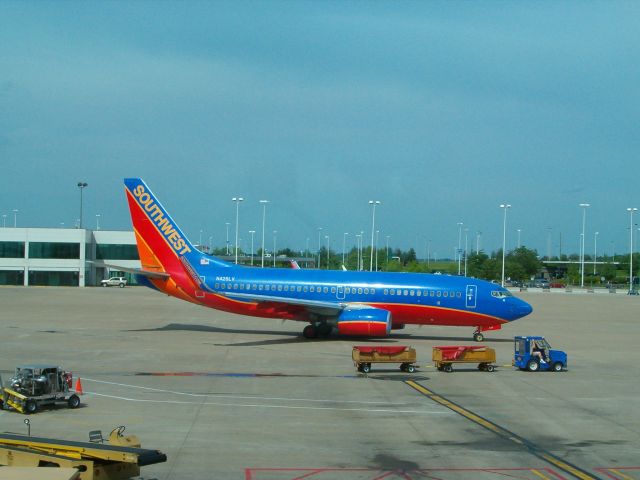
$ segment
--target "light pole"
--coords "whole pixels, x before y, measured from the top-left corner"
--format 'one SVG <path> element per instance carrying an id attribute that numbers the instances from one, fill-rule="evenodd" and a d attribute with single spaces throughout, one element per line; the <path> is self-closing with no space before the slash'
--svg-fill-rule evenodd
<path id="1" fill-rule="evenodd" d="M 273 256 L 272 254 L 273 262 L 273 267 L 277 266 L 276 265 L 276 254 L 277 230 L 274 230 L 273 233 Z"/>
<path id="2" fill-rule="evenodd" d="M 356 234 L 357 244 L 357 266 L 356 268 L 359 272 L 361 268 L 361 261 L 360 263 L 361 257 L 360 252 L 362 235 L 360 234 Z"/>
<path id="3" fill-rule="evenodd" d="M 386 239 L 385 258 L 385 269 L 388 265 L 389 255 L 389 243 L 390 235 L 386 235 Z"/>
<path id="4" fill-rule="evenodd" d="M 318 269 L 322 268 L 321 267 L 320 263 L 321 259 L 320 260 L 321 240 L 321 235 L 322 227 L 318 227 L 318 246 L 317 253 L 318 265 Z"/>
<path id="5" fill-rule="evenodd" d="M 251 256 L 250 265 L 253 266 L 254 262 L 254 234 L 257 232 L 254 230 L 250 230 L 249 232 L 251 235 Z"/>
<path id="6" fill-rule="evenodd" d="M 100 230 L 99 224 L 99 220 L 101 216 L 101 214 L 97 214 L 95 215 L 96 217 L 96 230 Z"/>
<path id="7" fill-rule="evenodd" d="M 229 222 L 225 222 L 226 230 L 226 254 L 228 257 L 229 253 L 229 227 L 230 223 Z"/>
<path id="8" fill-rule="evenodd" d="M 427 247 L 427 270 L 431 269 L 430 268 L 430 260 L 431 254 L 430 249 L 431 251 L 431 246 L 432 240 L 428 240 Z"/>
<path id="9" fill-rule="evenodd" d="M 467 274 L 467 260 L 468 240 L 468 228 L 465 228 L 465 240 L 464 259 L 464 275 L 466 278 Z"/>
<path id="10" fill-rule="evenodd" d="M 518 236 L 517 239 L 517 249 L 519 249 L 521 245 L 521 233 L 522 229 L 517 229 Z"/>
<path id="11" fill-rule="evenodd" d="M 369 203 L 372 207 L 372 222 L 371 239 L 371 243 L 370 266 L 370 271 L 373 271 L 373 259 L 374 243 L 375 221 L 375 216 L 376 206 L 381 204 L 381 202 L 377 200 L 370 200 Z"/>
<path id="12" fill-rule="evenodd" d="M 235 264 L 238 264 L 238 243 L 239 221 L 239 205 L 244 199 L 241 197 L 234 197 L 233 196 L 232 201 L 236 203 L 236 214 L 235 237 Z"/>
<path id="13" fill-rule="evenodd" d="M 211 236 L 209 236 L 208 247 L 208 252 L 211 256 L 212 254 L 212 243 L 213 237 Z"/>
<path id="14" fill-rule="evenodd" d="M 506 228 L 507 210 L 512 206 L 509 204 L 500 204 L 500 208 L 504 209 L 503 224 L 503 237 L 502 260 L 502 267 L 501 282 L 501 286 L 504 287 L 505 267 L 505 261 L 506 239 Z"/>
<path id="15" fill-rule="evenodd" d="M 261 268 L 264 268 L 264 264 L 265 244 L 265 230 L 266 208 L 266 204 L 270 202 L 267 200 L 259 200 L 259 201 L 263 206 L 262 230 L 262 245 L 261 264 Z"/>
<path id="16" fill-rule="evenodd" d="M 346 240 L 346 236 L 348 235 L 348 231 L 343 234 L 343 239 L 342 258 L 342 264 L 344 267 L 345 263 L 345 258 Z"/>
<path id="17" fill-rule="evenodd" d="M 83 217 L 83 189 L 87 187 L 89 183 L 83 182 L 78 182 L 77 185 L 79 187 L 80 191 L 80 215 L 79 228 L 82 229 Z M 17 209 L 13 211 L 17 213 Z M 14 227 L 16 226 L 14 223 Z"/>
<path id="18" fill-rule="evenodd" d="M 459 228 L 458 244 L 456 254 L 457 252 L 458 268 L 458 275 L 462 274 L 461 273 L 461 239 L 462 227 L 463 223 L 462 222 L 458 222 L 457 224 Z"/>
<path id="19" fill-rule="evenodd" d="M 375 245 L 376 249 L 375 256 L 375 270 L 378 271 L 378 255 L 377 246 L 379 243 L 379 230 L 376 230 L 376 234 Z"/>
<path id="20" fill-rule="evenodd" d="M 632 294 L 634 290 L 633 287 L 633 213 L 639 209 L 632 207 L 627 209 L 630 214 L 630 267 L 629 294 Z"/>
<path id="21" fill-rule="evenodd" d="M 6 228 L 6 216 L 8 215 L 4 214 L 2 215 L 3 219 L 3 228 Z"/>
<path id="22" fill-rule="evenodd" d="M 198 249 L 201 250 L 202 250 L 202 235 L 203 231 L 204 230 L 200 229 L 199 234 Z"/>
<path id="23" fill-rule="evenodd" d="M 582 229 L 581 248 L 581 259 L 580 257 L 581 265 L 581 288 L 585 287 L 584 286 L 584 265 L 585 249 L 584 245 L 585 239 L 585 235 L 586 213 L 586 209 L 591 205 L 587 203 L 582 203 L 578 205 L 583 209 Z"/>
<path id="24" fill-rule="evenodd" d="M 330 237 L 329 235 L 325 235 L 325 238 L 327 242 L 327 271 L 329 268 L 329 260 L 330 242 Z"/>
<path id="25" fill-rule="evenodd" d="M 552 230 L 551 227 L 547 227 L 548 234 L 547 237 L 547 259 L 548 261 L 551 260 L 551 234 Z"/>
<path id="26" fill-rule="evenodd" d="M 480 238 L 482 234 L 482 232 L 481 231 L 477 231 L 476 234 L 476 254 L 479 255 L 480 247 Z"/>
<path id="27" fill-rule="evenodd" d="M 600 232 L 595 232 L 594 235 L 594 253 L 593 272 L 594 277 L 596 274 L 597 253 L 597 240 L 599 233 Z"/>

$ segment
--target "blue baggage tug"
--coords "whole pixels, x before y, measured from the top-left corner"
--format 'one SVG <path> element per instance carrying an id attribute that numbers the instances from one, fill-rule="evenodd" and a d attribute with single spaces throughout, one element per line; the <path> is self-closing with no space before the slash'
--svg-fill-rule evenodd
<path id="1" fill-rule="evenodd" d="M 564 351 L 556 350 L 552 350 L 551 347 L 544 337 L 538 336 L 516 336 L 514 339 L 514 360 L 513 365 L 521 370 L 536 371 L 544 371 L 548 370 L 556 372 L 560 372 L 567 368 L 567 356 Z"/>

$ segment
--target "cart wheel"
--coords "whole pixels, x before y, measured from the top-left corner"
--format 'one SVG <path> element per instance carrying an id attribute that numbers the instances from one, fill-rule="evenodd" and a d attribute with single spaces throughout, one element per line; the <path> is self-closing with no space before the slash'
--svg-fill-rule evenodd
<path id="1" fill-rule="evenodd" d="M 80 398 L 76 395 L 74 394 L 70 396 L 67 402 L 69 408 L 73 409 L 77 408 L 80 404 Z"/>
<path id="2" fill-rule="evenodd" d="M 371 367 L 370 364 L 366 363 L 361 365 L 361 371 L 364 373 L 368 373 L 371 371 Z"/>
<path id="3" fill-rule="evenodd" d="M 404 372 L 405 370 L 406 372 L 406 364 L 402 363 L 404 364 L 401 364 L 399 368 L 400 368 L 400 370 Z"/>
<path id="4" fill-rule="evenodd" d="M 480 332 L 474 332 L 473 337 L 473 339 L 477 342 L 482 342 L 484 339 L 484 335 Z"/>
<path id="5" fill-rule="evenodd" d="M 452 372 L 453 369 L 451 364 L 447 364 L 443 366 L 443 370 L 448 373 Z"/>
<path id="6" fill-rule="evenodd" d="M 406 366 L 406 372 L 410 373 L 414 373 L 415 371 L 415 366 L 411 364 L 410 364 Z"/>
<path id="7" fill-rule="evenodd" d="M 492 365 L 486 365 L 485 367 L 485 371 L 489 372 L 493 372 L 495 369 L 496 368 Z"/>
<path id="8" fill-rule="evenodd" d="M 563 366 L 562 362 L 555 362 L 552 367 L 552 370 L 555 372 L 560 372 L 563 370 Z"/>
<path id="9" fill-rule="evenodd" d="M 25 404 L 25 413 L 28 414 L 32 414 L 37 412 L 38 407 L 36 402 L 32 400 L 27 400 Z"/>
<path id="10" fill-rule="evenodd" d="M 478 364 L 477 369 L 483 371 L 481 370 L 485 370 L 486 365 L 483 363 L 479 363 L 481 364 Z"/>
<path id="11" fill-rule="evenodd" d="M 527 366 L 527 370 L 533 372 L 537 371 L 539 370 L 539 366 L 538 362 L 534 359 L 532 359 L 528 361 Z"/>

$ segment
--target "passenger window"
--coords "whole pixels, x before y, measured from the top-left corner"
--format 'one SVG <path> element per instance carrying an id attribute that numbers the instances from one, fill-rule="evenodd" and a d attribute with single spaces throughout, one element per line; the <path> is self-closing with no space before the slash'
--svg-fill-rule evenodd
<path id="1" fill-rule="evenodd" d="M 323 289 L 323 293 L 327 294 L 329 290 L 328 291 L 328 287 L 324 287 Z"/>
<path id="2" fill-rule="evenodd" d="M 371 288 L 373 289 L 370 289 L 370 294 L 373 295 L 375 294 L 375 289 Z"/>
<path id="3" fill-rule="evenodd" d="M 410 290 L 410 296 L 414 296 L 415 294 L 414 290 Z"/>
<path id="4" fill-rule="evenodd" d="M 296 292 L 300 292 L 302 291 L 302 287 L 301 286 L 297 286 L 296 290 L 298 291 Z"/>
<path id="5" fill-rule="evenodd" d="M 287 292 L 289 291 L 289 286 L 287 285 L 284 286 L 284 291 L 288 291 Z"/>
<path id="6" fill-rule="evenodd" d="M 416 293 L 417 296 L 421 296 L 422 294 L 421 290 L 417 290 Z"/>
<path id="7" fill-rule="evenodd" d="M 461 292 L 456 292 L 456 296 L 457 298 L 461 298 Z"/>
<path id="8" fill-rule="evenodd" d="M 384 289 L 383 292 L 384 295 L 388 295 L 389 291 L 388 289 Z"/>
<path id="9" fill-rule="evenodd" d="M 237 290 L 238 288 L 238 284 L 234 284 L 233 287 L 234 290 Z"/>
<path id="10" fill-rule="evenodd" d="M 311 286 L 310 288 L 310 292 L 314 293 L 315 291 L 315 286 Z"/>
<path id="11" fill-rule="evenodd" d="M 437 291 L 436 294 L 437 297 L 441 297 L 441 291 Z"/>
<path id="12" fill-rule="evenodd" d="M 365 294 L 369 294 L 369 289 L 367 288 L 365 288 L 364 291 Z"/>
<path id="13" fill-rule="evenodd" d="M 429 293 L 429 294 L 430 297 L 434 297 L 435 295 L 435 293 L 432 289 Z"/>
<path id="14" fill-rule="evenodd" d="M 444 291 L 443 293 L 443 297 L 448 297 L 448 291 Z"/>
<path id="15" fill-rule="evenodd" d="M 331 289 L 331 293 L 336 293 L 336 287 L 332 287 Z"/>
<path id="16" fill-rule="evenodd" d="M 259 286 L 259 290 L 262 291 L 264 287 L 261 283 Z"/>
<path id="17" fill-rule="evenodd" d="M 361 294 L 363 293 L 363 289 L 362 288 L 358 288 L 358 294 L 362 295 Z"/>
<path id="18" fill-rule="evenodd" d="M 408 290 L 404 290 L 403 293 L 404 296 L 407 296 L 408 294 Z"/>
<path id="19" fill-rule="evenodd" d="M 305 292 L 308 292 L 308 286 L 305 285 L 303 288 L 304 293 Z"/>
<path id="20" fill-rule="evenodd" d="M 344 293 L 351 293 L 351 288 L 347 287 L 344 289 Z"/>
<path id="21" fill-rule="evenodd" d="M 219 289 L 219 283 L 215 283 L 214 287 L 215 289 Z"/>
<path id="22" fill-rule="evenodd" d="M 395 295 L 395 289 L 390 289 L 390 295 Z"/>

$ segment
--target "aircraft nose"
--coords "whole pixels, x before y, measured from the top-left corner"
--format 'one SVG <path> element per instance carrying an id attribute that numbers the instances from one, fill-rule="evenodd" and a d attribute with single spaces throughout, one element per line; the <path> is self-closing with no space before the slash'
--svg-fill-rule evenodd
<path id="1" fill-rule="evenodd" d="M 523 301 L 518 299 L 518 304 L 516 305 L 514 311 L 515 309 L 516 318 L 521 318 L 528 315 L 532 312 L 532 308 L 531 305 L 526 302 Z"/>

